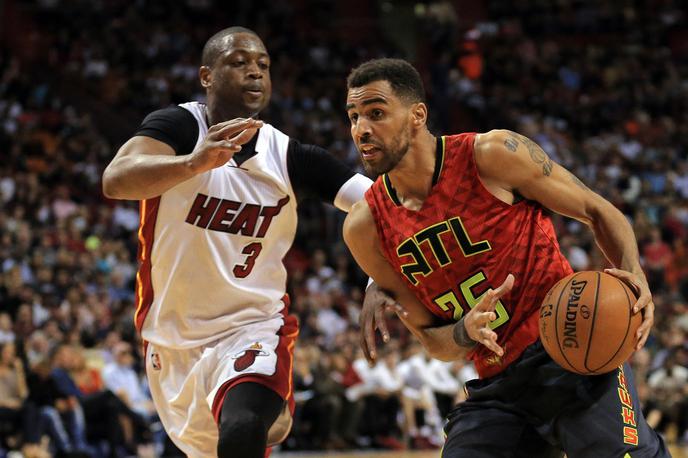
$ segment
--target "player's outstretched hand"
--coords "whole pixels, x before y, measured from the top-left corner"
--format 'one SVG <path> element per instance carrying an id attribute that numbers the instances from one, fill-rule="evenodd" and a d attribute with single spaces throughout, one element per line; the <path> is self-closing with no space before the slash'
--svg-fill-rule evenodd
<path id="1" fill-rule="evenodd" d="M 219 123 L 214 125 L 209 128 L 208 133 L 202 143 L 194 150 L 189 159 L 192 170 L 198 174 L 222 166 L 231 159 L 234 154 L 241 150 L 241 146 L 253 138 L 259 128 L 263 125 L 262 121 L 251 118 L 236 118 L 231 120 Z"/>
<path id="2" fill-rule="evenodd" d="M 504 282 L 496 289 L 490 289 L 484 294 L 479 302 L 466 315 L 464 319 L 464 326 L 469 337 L 476 342 L 482 344 L 501 357 L 505 351 L 497 344 L 497 334 L 489 327 L 489 323 L 493 321 L 497 318 L 495 311 L 496 303 L 501 297 L 512 289 L 514 282 L 514 276 L 509 273 Z"/>
<path id="3" fill-rule="evenodd" d="M 375 330 L 378 329 L 384 342 L 389 341 L 389 335 L 384 316 L 386 311 L 393 311 L 403 316 L 407 314 L 406 310 L 375 283 L 373 283 L 367 288 L 359 319 L 359 323 L 361 330 L 361 346 L 365 356 L 369 363 L 372 364 L 376 361 L 376 353 Z"/>
<path id="4" fill-rule="evenodd" d="M 638 298 L 632 309 L 634 314 L 642 310 L 643 316 L 643 320 L 636 334 L 637 342 L 635 349 L 638 350 L 642 348 L 648 339 L 654 320 L 654 305 L 648 283 L 644 276 L 639 275 L 620 269 L 613 268 L 609 269 L 605 269 L 605 272 L 618 278 L 623 281 L 633 289 Z"/>

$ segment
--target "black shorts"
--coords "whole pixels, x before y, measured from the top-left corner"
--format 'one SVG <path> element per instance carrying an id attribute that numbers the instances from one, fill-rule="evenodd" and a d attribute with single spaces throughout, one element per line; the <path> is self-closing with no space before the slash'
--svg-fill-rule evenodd
<path id="1" fill-rule="evenodd" d="M 642 414 L 630 367 L 626 364 L 612 373 L 596 376 L 582 376 L 564 370 L 551 359 L 539 341 L 526 349 L 523 355 L 500 374 L 490 378 L 467 382 L 468 399 L 450 412 L 445 430 L 447 437 L 442 453 L 442 458 L 489 458 L 508 457 L 539 458 L 562 457 L 565 451 L 568 458 L 650 458 L 671 456 L 660 436 L 648 426 Z"/>

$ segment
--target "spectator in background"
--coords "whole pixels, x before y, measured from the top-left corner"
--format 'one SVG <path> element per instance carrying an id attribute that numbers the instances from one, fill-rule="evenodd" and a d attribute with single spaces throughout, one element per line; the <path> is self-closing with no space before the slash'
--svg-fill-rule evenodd
<path id="1" fill-rule="evenodd" d="M 656 429 L 661 432 L 666 432 L 668 426 L 672 424 L 676 427 L 680 439 L 685 440 L 688 429 L 688 368 L 678 364 L 679 348 L 675 348 L 665 360 L 662 367 L 650 374 L 647 384 L 652 390 L 651 398 L 655 407 L 661 415 Z"/>
<path id="2" fill-rule="evenodd" d="M 343 404 L 343 387 L 336 378 L 336 370 L 332 356 L 319 350 L 315 345 L 304 345 L 295 353 L 294 379 L 295 399 L 297 403 L 296 415 L 299 420 L 297 427 L 300 431 L 296 434 L 302 442 L 301 446 L 306 448 L 330 450 L 345 448 L 345 444 L 339 433 L 339 420 L 342 414 Z"/>
<path id="3" fill-rule="evenodd" d="M 648 283 L 653 290 L 660 290 L 664 288 L 665 284 L 665 278 L 666 272 L 673 260 L 671 247 L 662 239 L 662 234 L 658 228 L 655 227 L 650 230 L 650 240 L 643 246 L 642 253 L 644 260 L 644 266 L 647 272 Z"/>
<path id="4" fill-rule="evenodd" d="M 381 350 L 381 356 L 371 368 L 361 352 L 353 363 L 353 367 L 362 383 L 349 387 L 346 391 L 346 397 L 352 402 L 363 398 L 364 406 L 361 421 L 361 433 L 369 437 L 371 445 L 378 447 L 395 450 L 403 449 L 404 445 L 399 439 L 399 427 L 397 421 L 397 413 L 401 405 L 400 397 L 403 386 L 403 381 L 396 372 L 396 366 L 400 359 L 398 350 L 395 345 L 390 345 Z"/>
<path id="5" fill-rule="evenodd" d="M 151 398 L 147 395 L 140 377 L 134 369 L 134 359 L 131 345 L 126 342 L 118 342 L 113 349 L 113 361 L 105 366 L 103 370 L 102 375 L 105 386 L 119 397 L 129 408 L 145 418 L 149 420 L 155 416 L 155 410 Z"/>
<path id="6" fill-rule="evenodd" d="M 152 440 L 151 427 L 147 419 L 134 411 L 109 389 L 105 389 L 104 383 L 99 370 L 88 366 L 82 349 L 74 348 L 71 356 L 72 360 L 69 373 L 72 382 L 77 388 L 77 395 L 82 404 L 87 424 L 87 438 L 93 443 L 106 442 L 108 447 L 107 453 L 111 456 L 120 456 L 124 454 L 147 453 L 151 451 L 146 449 L 145 444 L 150 444 Z"/>
<path id="7" fill-rule="evenodd" d="M 15 335 L 12 329 L 12 319 L 8 313 L 0 313 L 0 344 L 15 341 Z"/>
<path id="8" fill-rule="evenodd" d="M 39 457 L 48 456 L 47 452 L 39 446 L 41 436 L 40 419 L 36 406 L 28 400 L 28 388 L 22 360 L 16 355 L 14 342 L 0 342 L 0 439 L 0 455 L 9 444 L 3 443 L 10 437 L 18 433 L 21 435 L 22 451 L 27 457 Z"/>
<path id="9" fill-rule="evenodd" d="M 83 429 L 83 415 L 78 405 L 74 403 L 73 398 L 62 393 L 52 376 L 50 360 L 46 359 L 35 364 L 27 376 L 27 384 L 29 388 L 29 399 L 39 408 L 43 429 L 50 439 L 50 449 L 52 453 L 75 454 L 83 453 L 89 456 L 88 449 L 85 443 L 85 433 Z"/>
<path id="10" fill-rule="evenodd" d="M 401 391 L 401 403 L 404 416 L 404 437 L 413 449 L 426 449 L 439 448 L 442 442 L 442 422 L 430 378 L 430 361 L 420 343 L 412 342 L 407 349 L 407 357 L 396 365 L 396 372 L 402 380 L 404 385 Z M 418 425 L 419 420 L 422 424 Z"/>
<path id="11" fill-rule="evenodd" d="M 82 404 L 80 398 L 80 393 L 73 381 L 69 372 L 73 368 L 75 360 L 73 347 L 68 344 L 60 344 L 53 351 L 51 359 L 52 368 L 51 373 L 51 378 L 54 383 L 58 393 L 57 399 L 55 401 L 55 406 L 57 410 L 65 419 L 65 426 L 67 430 L 74 449 L 78 451 L 89 451 L 91 447 L 87 444 L 86 435 L 86 423 Z"/>
<path id="12" fill-rule="evenodd" d="M 432 359 L 429 363 L 427 370 L 427 378 L 436 399 L 437 405 L 441 418 L 445 418 L 455 404 L 460 402 L 459 395 L 463 390 L 463 385 L 459 383 L 457 374 L 452 374 L 453 363 Z"/>

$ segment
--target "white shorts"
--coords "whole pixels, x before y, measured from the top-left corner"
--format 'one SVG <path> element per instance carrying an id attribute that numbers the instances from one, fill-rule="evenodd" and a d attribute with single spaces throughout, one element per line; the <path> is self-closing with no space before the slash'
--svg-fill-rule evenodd
<path id="1" fill-rule="evenodd" d="M 244 382 L 255 382 L 269 387 L 287 401 L 293 415 L 292 371 L 294 346 L 298 332 L 298 325 L 295 316 L 280 316 L 268 321 L 245 326 L 228 336 L 201 347 L 186 349 L 171 349 L 148 343 L 146 351 L 146 371 L 153 400 L 162 423 L 172 441 L 189 457 L 215 457 L 217 453 L 218 423 L 224 396 L 230 388 Z"/>

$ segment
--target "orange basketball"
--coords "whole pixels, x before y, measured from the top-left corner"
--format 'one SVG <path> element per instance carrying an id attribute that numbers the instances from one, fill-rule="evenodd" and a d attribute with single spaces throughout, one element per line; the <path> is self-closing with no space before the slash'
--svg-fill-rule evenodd
<path id="1" fill-rule="evenodd" d="M 641 323 L 641 313 L 632 314 L 632 307 L 636 300 L 636 296 L 627 285 L 615 277 L 605 273 L 593 271 L 582 271 L 570 275 L 562 279 L 552 287 L 541 304 L 539 325 L 540 337 L 546 350 L 553 360 L 567 370 L 585 375 L 603 374 L 613 370 L 627 360 L 634 350 L 637 330 Z"/>

